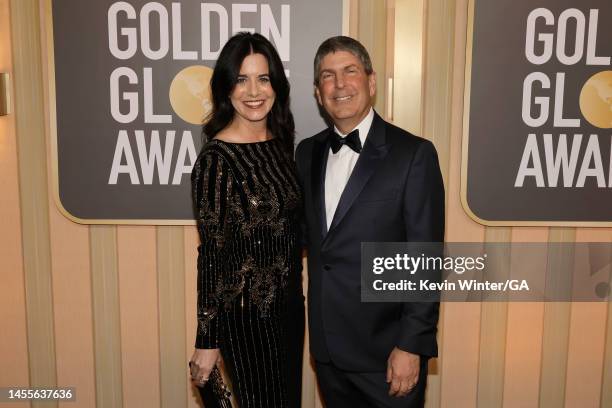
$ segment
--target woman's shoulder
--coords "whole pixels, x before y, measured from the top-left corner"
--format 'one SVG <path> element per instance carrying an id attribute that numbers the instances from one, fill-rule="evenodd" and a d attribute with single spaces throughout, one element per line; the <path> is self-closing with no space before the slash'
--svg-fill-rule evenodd
<path id="1" fill-rule="evenodd" d="M 218 139 L 213 139 L 206 142 L 203 146 L 200 152 L 198 159 L 203 160 L 209 159 L 213 157 L 219 158 L 226 161 L 232 161 L 233 154 L 228 148 L 226 143 Z"/>
<path id="2" fill-rule="evenodd" d="M 192 175 L 198 173 L 206 172 L 209 169 L 215 168 L 219 165 L 229 170 L 228 172 L 224 172 L 225 175 L 235 177 L 237 172 L 236 161 L 237 161 L 236 154 L 224 143 L 216 139 L 213 139 L 206 142 L 203 146 L 194 164 Z"/>

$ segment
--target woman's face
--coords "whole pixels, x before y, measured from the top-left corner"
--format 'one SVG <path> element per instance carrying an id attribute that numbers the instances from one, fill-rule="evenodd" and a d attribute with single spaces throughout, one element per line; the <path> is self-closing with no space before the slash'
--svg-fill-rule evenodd
<path id="1" fill-rule="evenodd" d="M 271 84 L 267 59 L 261 54 L 256 53 L 246 56 L 242 63 L 236 85 L 230 95 L 230 99 L 235 111 L 234 116 L 234 120 L 245 120 L 251 122 L 265 122 L 268 114 L 273 106 L 275 99 L 275 92 Z"/>

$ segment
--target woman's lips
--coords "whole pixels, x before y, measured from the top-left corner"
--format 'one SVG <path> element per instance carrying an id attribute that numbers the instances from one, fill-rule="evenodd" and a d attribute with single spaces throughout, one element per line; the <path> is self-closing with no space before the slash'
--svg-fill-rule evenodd
<path id="1" fill-rule="evenodd" d="M 248 107 L 254 109 L 261 107 L 264 103 L 264 101 L 262 100 L 258 100 L 256 101 L 244 101 L 243 103 Z"/>

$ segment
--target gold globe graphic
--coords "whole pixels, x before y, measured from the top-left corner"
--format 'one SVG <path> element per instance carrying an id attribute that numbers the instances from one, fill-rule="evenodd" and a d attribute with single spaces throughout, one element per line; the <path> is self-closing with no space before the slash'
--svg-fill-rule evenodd
<path id="1" fill-rule="evenodd" d="M 596 127 L 606 129 L 612 128 L 612 71 L 602 71 L 589 78 L 583 87 L 580 96 L 580 109 L 585 119 L 591 124 Z"/>
<path id="2" fill-rule="evenodd" d="M 194 65 L 183 69 L 175 76 L 170 86 L 169 95 L 170 102 L 174 111 L 180 118 L 189 123 L 196 125 L 201 125 L 206 117 L 210 112 L 212 108 L 210 93 L 210 81 L 212 74 L 212 69 L 205 66 Z"/>

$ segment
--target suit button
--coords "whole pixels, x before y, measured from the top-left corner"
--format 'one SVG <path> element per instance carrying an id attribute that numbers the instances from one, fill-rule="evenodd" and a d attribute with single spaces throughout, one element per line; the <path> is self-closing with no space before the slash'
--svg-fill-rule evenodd
<path id="1" fill-rule="evenodd" d="M 331 266 L 329 264 L 325 264 L 323 267 L 324 270 L 327 271 L 331 270 Z"/>

